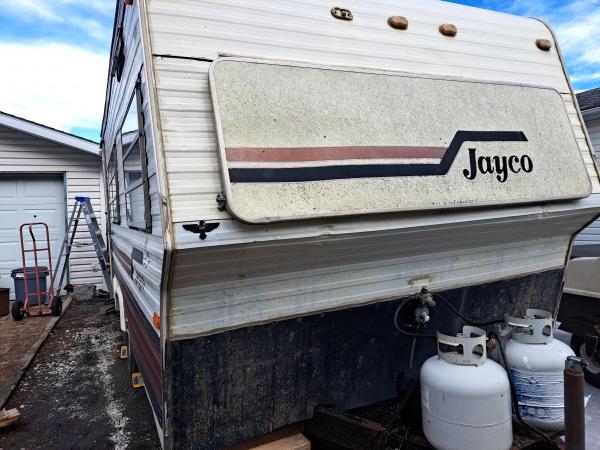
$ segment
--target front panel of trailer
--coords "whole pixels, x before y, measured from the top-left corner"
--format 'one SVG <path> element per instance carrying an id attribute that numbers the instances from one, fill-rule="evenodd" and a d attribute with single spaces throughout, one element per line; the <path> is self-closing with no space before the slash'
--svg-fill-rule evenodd
<path id="1" fill-rule="evenodd" d="M 552 200 L 583 198 L 590 194 L 590 184 L 563 100 L 554 89 L 367 70 L 225 58 L 213 63 L 209 72 L 218 138 L 222 177 L 229 211 L 240 220 L 253 223 L 357 214 L 540 202 Z"/>

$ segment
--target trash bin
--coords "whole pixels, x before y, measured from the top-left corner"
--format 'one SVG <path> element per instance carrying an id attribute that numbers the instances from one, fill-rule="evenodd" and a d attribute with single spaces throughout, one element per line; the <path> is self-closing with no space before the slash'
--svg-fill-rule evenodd
<path id="1" fill-rule="evenodd" d="M 9 311 L 9 297 L 10 289 L 6 288 L 0 288 L 0 317 L 7 315 L 8 315 Z"/>
<path id="2" fill-rule="evenodd" d="M 26 292 L 25 291 L 25 281 L 23 273 L 23 268 L 19 268 L 11 270 L 11 276 L 14 280 L 15 294 L 16 301 L 21 301 L 25 303 Z M 46 284 L 46 278 L 49 273 L 47 267 L 43 266 L 38 266 L 39 274 L 39 290 L 44 293 L 40 297 L 42 304 L 46 303 L 47 297 L 45 293 L 47 291 Z M 32 275 L 28 275 L 27 280 L 29 294 L 37 293 L 37 285 L 35 277 Z M 38 305 L 38 299 L 37 295 L 29 295 L 29 305 L 33 306 Z M 26 267 L 26 272 L 35 272 L 35 267 Z"/>

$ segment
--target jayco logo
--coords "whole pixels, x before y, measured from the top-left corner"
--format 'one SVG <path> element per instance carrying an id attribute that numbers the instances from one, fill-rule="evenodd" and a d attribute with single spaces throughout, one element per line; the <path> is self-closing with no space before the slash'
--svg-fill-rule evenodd
<path id="1" fill-rule="evenodd" d="M 487 156 L 477 156 L 476 152 L 476 148 L 469 148 L 469 155 L 470 169 L 463 169 L 463 175 L 469 180 L 473 180 L 477 177 L 478 171 L 482 174 L 496 174 L 496 179 L 502 183 L 508 179 L 509 173 L 517 173 L 521 172 L 530 173 L 533 169 L 533 161 L 527 154 L 520 157 L 513 155 L 508 157 L 504 156 L 495 156 L 491 157 Z"/>

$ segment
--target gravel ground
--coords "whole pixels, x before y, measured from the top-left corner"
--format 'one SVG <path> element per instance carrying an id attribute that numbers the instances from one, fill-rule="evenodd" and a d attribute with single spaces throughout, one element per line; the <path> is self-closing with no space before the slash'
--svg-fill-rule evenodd
<path id="1" fill-rule="evenodd" d="M 22 414 L 20 421 L 12 427 L 0 431 L 0 449 L 153 449 L 160 448 L 151 410 L 143 389 L 132 389 L 126 361 L 118 360 L 118 349 L 124 338 L 118 326 L 118 316 L 104 314 L 106 307 L 100 299 L 86 302 L 74 301 L 41 348 L 8 402 L 7 408 L 19 408 Z"/>
<path id="2" fill-rule="evenodd" d="M 104 314 L 106 306 L 99 300 L 85 302 L 75 301 L 58 323 L 34 359 L 8 403 L 7 408 L 19 408 L 23 416 L 17 424 L 0 432 L 0 450 L 23 449 L 160 449 L 151 410 L 143 389 L 132 390 L 126 361 L 118 360 L 118 350 L 123 338 L 118 326 L 118 316 Z M 600 390 L 588 384 L 585 392 L 590 396 L 586 409 L 587 428 L 586 433 L 588 450 L 600 449 L 600 428 L 595 426 L 600 416 Z M 567 342 L 571 338 L 567 333 L 556 337 Z"/>

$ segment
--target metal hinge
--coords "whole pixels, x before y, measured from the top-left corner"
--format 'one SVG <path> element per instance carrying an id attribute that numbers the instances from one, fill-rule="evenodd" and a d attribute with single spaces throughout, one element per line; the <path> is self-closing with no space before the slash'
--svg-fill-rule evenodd
<path id="1" fill-rule="evenodd" d="M 216 201 L 218 206 L 218 210 L 220 211 L 224 211 L 226 207 L 226 203 L 227 201 L 226 197 L 223 193 L 219 193 L 216 198 Z"/>

